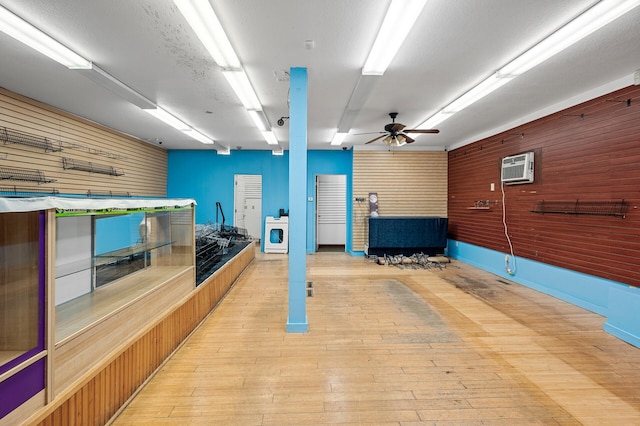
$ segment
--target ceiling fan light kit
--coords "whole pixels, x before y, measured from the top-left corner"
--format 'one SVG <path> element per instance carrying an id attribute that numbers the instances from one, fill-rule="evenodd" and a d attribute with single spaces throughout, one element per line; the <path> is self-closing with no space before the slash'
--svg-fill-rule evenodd
<path id="1" fill-rule="evenodd" d="M 365 144 L 369 144 L 381 139 L 385 145 L 399 147 L 408 143 L 412 143 L 416 140 L 407 135 L 407 133 L 428 133 L 435 134 L 439 133 L 439 129 L 405 129 L 405 125 L 400 123 L 396 123 L 395 120 L 398 114 L 397 112 L 388 113 L 392 120 L 392 122 L 384 126 L 385 132 L 375 132 L 383 134 L 366 142 Z"/>

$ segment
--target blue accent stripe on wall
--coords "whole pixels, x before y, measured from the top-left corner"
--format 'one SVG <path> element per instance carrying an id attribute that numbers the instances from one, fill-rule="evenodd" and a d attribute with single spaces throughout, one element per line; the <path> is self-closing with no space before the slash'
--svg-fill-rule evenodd
<path id="1" fill-rule="evenodd" d="M 449 239 L 446 255 L 515 282 L 609 318 L 603 329 L 632 345 L 640 347 L 640 317 L 637 313 L 640 302 L 640 289 L 617 282 L 524 258 L 516 258 L 516 273 L 510 276 L 504 267 L 506 254 L 485 248 Z"/>

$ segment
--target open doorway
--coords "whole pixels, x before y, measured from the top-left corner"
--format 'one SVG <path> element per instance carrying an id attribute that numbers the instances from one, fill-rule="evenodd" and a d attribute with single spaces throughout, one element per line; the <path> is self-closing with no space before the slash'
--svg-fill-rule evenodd
<path id="1" fill-rule="evenodd" d="M 345 252 L 346 238 L 346 184 L 347 180 L 346 175 L 323 174 L 316 177 L 316 251 L 321 252 L 331 251 L 338 252 Z"/>

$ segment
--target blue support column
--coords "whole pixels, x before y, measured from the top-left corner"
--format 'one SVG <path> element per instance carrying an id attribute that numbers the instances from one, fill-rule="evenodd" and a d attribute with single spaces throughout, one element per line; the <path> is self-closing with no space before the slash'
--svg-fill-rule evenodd
<path id="1" fill-rule="evenodd" d="M 289 274 L 287 332 L 308 332 L 308 322 L 306 312 L 306 247 L 307 173 L 307 68 L 290 68 L 289 153 L 289 241 L 288 270 Z"/>

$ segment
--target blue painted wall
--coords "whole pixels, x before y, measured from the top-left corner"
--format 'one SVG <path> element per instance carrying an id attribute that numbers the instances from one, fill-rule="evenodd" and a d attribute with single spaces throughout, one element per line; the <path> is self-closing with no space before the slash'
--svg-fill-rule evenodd
<path id="1" fill-rule="evenodd" d="M 346 195 L 347 203 L 347 226 L 346 251 L 351 253 L 352 247 L 352 207 L 353 203 L 352 188 L 352 175 L 353 153 L 352 149 L 345 151 L 309 151 L 307 169 L 308 176 L 307 181 L 307 195 L 313 197 L 313 201 L 308 203 L 307 221 L 307 253 L 315 252 L 316 225 L 315 221 L 316 213 L 315 184 L 317 175 L 324 174 L 337 174 L 346 175 L 347 179 L 347 191 Z"/>
<path id="2" fill-rule="evenodd" d="M 144 218 L 144 213 L 134 213 L 134 214 L 118 216 L 104 217 L 97 216 L 95 223 L 95 254 L 100 254 L 130 246 L 135 244 L 140 241 L 139 225 Z"/>
<path id="3" fill-rule="evenodd" d="M 233 224 L 234 174 L 262 174 L 262 224 L 266 216 L 278 216 L 281 208 L 288 210 L 288 183 L 289 179 L 288 160 L 288 150 L 281 156 L 275 156 L 269 151 L 231 151 L 231 156 L 219 155 L 214 151 L 195 151 L 177 150 L 168 152 L 168 165 L 167 196 L 171 198 L 192 198 L 196 200 L 196 224 L 215 223 L 215 201 L 221 202 L 226 218 L 226 223 Z M 313 201 L 307 203 L 307 252 L 315 252 L 315 175 L 320 174 L 347 174 L 347 251 L 351 250 L 351 236 L 352 232 L 351 211 L 352 151 L 332 150 L 308 151 L 307 184 L 307 194 L 313 197 Z"/>

